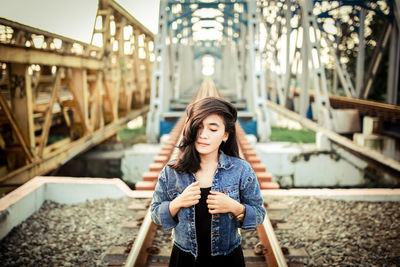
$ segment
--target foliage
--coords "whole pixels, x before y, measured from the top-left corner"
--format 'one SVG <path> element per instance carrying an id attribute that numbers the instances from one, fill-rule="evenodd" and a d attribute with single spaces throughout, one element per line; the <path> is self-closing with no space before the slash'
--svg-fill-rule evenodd
<path id="1" fill-rule="evenodd" d="M 118 131 L 117 135 L 119 140 L 124 143 L 132 143 L 147 142 L 146 131 L 145 125 L 141 127 L 133 129 L 130 129 L 127 127 L 124 128 L 119 131 Z"/>
<path id="2" fill-rule="evenodd" d="M 302 143 L 315 143 L 315 133 L 311 131 L 307 130 L 301 130 L 291 129 L 280 127 L 273 127 L 272 126 L 270 139 L 273 141 L 285 142 Z"/>

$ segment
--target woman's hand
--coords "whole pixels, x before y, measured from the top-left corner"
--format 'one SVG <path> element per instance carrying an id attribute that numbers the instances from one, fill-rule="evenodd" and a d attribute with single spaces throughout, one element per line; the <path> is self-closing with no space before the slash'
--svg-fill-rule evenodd
<path id="1" fill-rule="evenodd" d="M 236 216 L 240 214 L 244 209 L 244 206 L 237 201 L 225 194 L 217 191 L 210 191 L 210 194 L 208 195 L 207 202 L 208 207 L 209 211 L 210 214 L 223 213 L 227 213 L 231 212 L 232 213 Z"/>
<path id="2" fill-rule="evenodd" d="M 182 207 L 190 207 L 198 203 L 200 198 L 201 198 L 201 193 L 198 180 L 187 187 L 180 195 L 170 202 L 169 209 L 172 217 L 174 217 Z"/>

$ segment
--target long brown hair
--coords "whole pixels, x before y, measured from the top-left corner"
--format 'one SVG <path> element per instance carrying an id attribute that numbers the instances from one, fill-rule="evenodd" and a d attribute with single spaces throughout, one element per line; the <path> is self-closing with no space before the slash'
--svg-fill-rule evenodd
<path id="1" fill-rule="evenodd" d="M 183 132 L 182 140 L 179 145 L 179 151 L 178 160 L 171 164 L 169 166 L 179 172 L 196 173 L 200 168 L 200 158 L 195 146 L 198 130 L 205 118 L 212 114 L 220 115 L 223 119 L 225 126 L 225 132 L 229 132 L 229 136 L 226 142 L 222 142 L 219 148 L 221 150 L 226 154 L 235 157 L 239 157 L 239 151 L 236 136 L 235 124 L 237 119 L 237 110 L 232 104 L 221 98 L 217 97 L 206 97 L 190 104 L 186 110 L 187 117 Z"/>

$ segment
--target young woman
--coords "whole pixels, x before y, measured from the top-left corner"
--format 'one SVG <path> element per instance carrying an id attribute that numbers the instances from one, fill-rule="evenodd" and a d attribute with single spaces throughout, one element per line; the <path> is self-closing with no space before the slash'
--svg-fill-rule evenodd
<path id="1" fill-rule="evenodd" d="M 254 172 L 248 163 L 238 157 L 238 147 L 236 139 L 235 124 L 237 117 L 237 112 L 234 106 L 221 98 L 207 97 L 190 104 L 186 110 L 187 118 L 181 142 L 179 146 L 180 151 L 177 160 L 171 161 L 161 172 L 155 189 L 151 206 L 151 213 L 153 221 L 167 229 L 174 229 L 173 233 L 174 243 L 170 260 L 169 266 L 245 266 L 241 244 L 241 236 L 237 228 L 253 229 L 264 221 L 265 212 L 258 182 Z"/>

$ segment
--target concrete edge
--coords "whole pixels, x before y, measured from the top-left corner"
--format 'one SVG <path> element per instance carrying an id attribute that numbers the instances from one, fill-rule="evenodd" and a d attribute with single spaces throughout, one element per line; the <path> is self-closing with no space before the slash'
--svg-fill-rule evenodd
<path id="1" fill-rule="evenodd" d="M 289 189 L 267 190 L 261 190 L 262 197 L 273 197 L 296 196 L 310 196 L 322 198 L 337 199 L 337 200 L 358 201 L 400 201 L 400 189 L 375 188 L 357 189 L 328 189 L 325 188 L 321 189 Z"/>
<path id="2" fill-rule="evenodd" d="M 75 184 L 93 184 L 114 185 L 118 187 L 125 195 L 131 198 L 151 198 L 153 191 L 141 191 L 131 190 L 121 179 L 117 178 L 93 178 L 81 177 L 83 178 L 75 177 L 53 177 L 37 176 L 0 199 L 0 211 L 7 209 L 11 205 L 17 202 L 23 198 L 28 194 L 36 190 L 43 185 L 51 183 L 60 184 L 58 183 Z"/>

